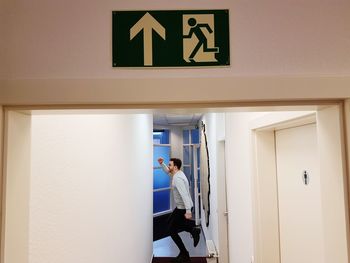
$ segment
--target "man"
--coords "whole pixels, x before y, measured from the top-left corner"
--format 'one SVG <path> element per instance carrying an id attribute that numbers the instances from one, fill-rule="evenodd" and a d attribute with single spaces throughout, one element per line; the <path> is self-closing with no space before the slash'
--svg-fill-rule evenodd
<path id="1" fill-rule="evenodd" d="M 164 171 L 172 177 L 172 184 L 174 200 L 176 207 L 172 213 L 169 219 L 169 233 L 171 237 L 179 249 L 180 251 L 179 255 L 172 261 L 176 263 L 191 262 L 190 258 L 189 253 L 183 243 L 183 242 L 178 234 L 179 232 L 184 231 L 188 232 L 192 235 L 195 247 L 197 246 L 199 241 L 200 235 L 200 227 L 196 227 L 195 223 L 192 219 L 192 214 L 191 210 L 193 205 L 189 189 L 189 183 L 186 176 L 181 170 L 182 163 L 180 159 L 175 158 L 171 158 L 167 167 L 164 163 L 164 159 L 159 157 L 158 162 L 162 167 Z"/>

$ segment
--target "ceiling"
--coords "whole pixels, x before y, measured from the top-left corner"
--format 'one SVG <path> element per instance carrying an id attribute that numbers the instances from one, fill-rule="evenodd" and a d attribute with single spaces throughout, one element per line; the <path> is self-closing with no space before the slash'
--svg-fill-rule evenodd
<path id="1" fill-rule="evenodd" d="M 196 125 L 202 116 L 202 113 L 197 113 L 193 114 L 154 114 L 153 117 L 153 123 L 154 125 L 165 126 L 192 126 Z"/>

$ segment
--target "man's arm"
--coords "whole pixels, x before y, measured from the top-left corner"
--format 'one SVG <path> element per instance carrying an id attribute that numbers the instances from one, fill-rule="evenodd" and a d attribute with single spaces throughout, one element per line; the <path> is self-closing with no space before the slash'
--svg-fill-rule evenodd
<path id="1" fill-rule="evenodd" d="M 158 162 L 162 168 L 165 173 L 169 174 L 169 170 L 167 166 L 167 165 L 164 164 L 164 159 L 161 157 L 159 157 L 158 160 Z"/>
<path id="2" fill-rule="evenodd" d="M 186 211 L 185 217 L 188 219 L 190 219 L 192 218 L 192 214 L 191 210 L 192 206 L 191 197 L 186 189 L 186 186 L 184 181 L 178 178 L 177 178 L 175 182 L 176 187 L 184 203 Z"/>

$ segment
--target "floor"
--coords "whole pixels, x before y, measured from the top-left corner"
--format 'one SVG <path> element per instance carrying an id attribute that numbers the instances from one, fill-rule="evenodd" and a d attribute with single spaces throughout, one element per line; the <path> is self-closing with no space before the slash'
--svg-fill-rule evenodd
<path id="1" fill-rule="evenodd" d="M 179 251 L 177 247 L 173 241 L 170 237 L 167 237 L 153 242 L 153 251 L 154 257 L 175 257 L 178 255 Z M 179 234 L 189 252 L 191 257 L 202 257 L 207 255 L 207 252 L 205 239 L 202 232 L 201 233 L 199 244 L 195 248 L 193 245 L 193 239 L 191 238 L 189 233 L 185 232 L 182 232 Z"/>
<path id="2" fill-rule="evenodd" d="M 155 257 L 157 258 L 153 258 L 152 263 L 171 263 L 173 259 L 174 258 L 164 257 Z M 207 261 L 205 257 L 191 257 L 191 263 L 207 263 Z"/>

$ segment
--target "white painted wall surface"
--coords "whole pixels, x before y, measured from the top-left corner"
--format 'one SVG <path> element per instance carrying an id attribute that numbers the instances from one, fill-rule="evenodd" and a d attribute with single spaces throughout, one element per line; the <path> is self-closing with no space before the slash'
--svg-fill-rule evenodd
<path id="1" fill-rule="evenodd" d="M 3 263 L 29 263 L 29 219 L 30 175 L 31 159 L 30 155 L 31 147 L 31 116 L 15 112 L 9 112 L 7 117 L 8 123 L 8 127 L 6 132 L 7 142 L 6 168 L 5 171 L 6 176 L 4 182 L 6 185 L 5 207 L 6 211 L 4 219 L 4 233 L 5 237 L 4 242 L 4 254 L 2 256 Z"/>
<path id="2" fill-rule="evenodd" d="M 348 262 L 347 237 L 347 222 L 345 209 L 349 209 L 348 208 L 345 198 L 344 182 L 346 182 L 345 177 L 345 168 L 342 163 L 344 160 L 344 166 L 346 161 L 341 154 L 344 146 L 339 135 L 342 131 L 339 123 L 340 119 L 340 114 L 337 106 L 333 106 L 317 112 L 317 124 L 318 142 L 320 158 L 320 164 L 321 192 L 323 215 L 325 245 L 324 246 L 325 262 L 329 263 L 334 262 L 344 263 Z"/>
<path id="3" fill-rule="evenodd" d="M 5 10 L 5 4 L 4 6 L 5 0 L 0 0 L 0 62 L 0 79 L 2 79 L 6 78 L 6 76 L 5 72 L 7 72 L 6 65 L 8 64 L 6 60 L 5 62 L 5 53 L 6 55 L 5 46 L 6 45 L 5 43 L 6 39 L 5 34 L 5 30 L 7 30 L 5 22 L 5 18 L 6 14 L 4 10 Z"/>
<path id="4" fill-rule="evenodd" d="M 149 3 L 141 0 L 123 1 L 73 1 L 65 0 L 53 2 L 42 0 L 31 2 L 20 0 L 3 0 L 3 10 L 6 15 L 2 19 L 10 30 L 5 34 L 8 63 L 6 70 L 6 78 L 12 79 L 63 78 L 67 79 L 88 78 L 159 78 L 182 77 L 222 77 L 252 75 L 302 75 L 309 74 L 346 75 L 350 73 L 350 30 L 348 26 L 350 19 L 348 13 L 350 2 L 345 0 L 321 0 L 295 1 L 262 0 L 258 2 L 235 0 L 212 1 L 204 0 L 200 3 L 181 1 L 177 2 L 156 0 Z M 151 70 L 113 69 L 111 39 L 112 35 L 112 10 L 164 10 L 199 9 L 230 9 L 230 29 L 231 67 L 198 70 L 190 69 L 176 69 Z"/>
<path id="5" fill-rule="evenodd" d="M 0 233 L 0 238 L 1 242 L 0 249 L 0 254 L 3 255 L 4 253 L 3 234 L 4 231 L 2 231 L 4 216 L 4 205 L 2 200 L 0 203 L 0 228 L 2 233 Z M 3 134 L 4 116 L 4 111 L 2 106 L 0 106 L 0 138 L 3 138 Z M 3 140 L 0 140 L 0 171 L 3 171 L 3 146 Z M 4 197 L 4 180 L 3 176 L 0 176 L 0 196 Z M 1 261 L 1 256 L 0 258 L 0 263 Z"/>
<path id="6" fill-rule="evenodd" d="M 103 115 L 33 115 L 32 136 L 32 170 L 30 200 L 30 208 L 29 263 L 74 263 L 79 262 L 90 263 L 105 262 L 103 263 L 128 262 L 133 263 L 150 262 L 152 255 L 152 165 L 152 116 L 139 114 Z"/>
<path id="7" fill-rule="evenodd" d="M 180 158 L 182 161 L 183 159 L 183 129 L 180 127 L 171 127 L 170 130 L 171 134 L 170 132 L 171 151 L 171 157 Z"/>
<path id="8" fill-rule="evenodd" d="M 227 210 L 227 197 L 226 190 L 227 186 L 226 183 L 225 142 L 225 113 L 216 114 L 216 145 L 217 149 L 216 154 L 217 162 L 216 160 L 217 166 L 217 209 L 218 231 L 218 241 L 217 248 L 219 255 L 221 263 L 229 263 L 228 244 L 228 215 L 226 214 Z"/>
<path id="9" fill-rule="evenodd" d="M 207 240 L 213 240 L 217 248 L 219 243 L 218 230 L 218 217 L 217 210 L 218 206 L 217 189 L 217 136 L 217 114 L 213 113 L 209 113 L 204 115 L 202 119 L 206 126 L 207 143 L 208 147 L 209 154 L 210 184 L 210 198 L 209 196 L 210 204 L 210 208 L 209 225 L 210 226 L 206 227 L 206 223 L 204 215 L 203 207 L 201 205 L 201 222 L 203 231 Z"/>
<path id="10" fill-rule="evenodd" d="M 4 50 L 0 65 L 5 70 L 0 76 L 0 103 L 8 105 L 64 104 L 114 103 L 197 102 L 283 100 L 350 97 L 350 43 L 350 17 L 348 13 L 350 2 L 345 0 L 321 0 L 295 1 L 262 0 L 258 2 L 235 0 L 212 1 L 202 0 L 199 7 L 198 2 L 158 0 L 147 2 L 141 0 L 123 1 L 106 1 L 88 0 L 83 2 L 65 0 L 53 2 L 42 0 L 31 1 L 17 0 L 1 0 L 0 23 L 4 31 L 0 36 L 7 41 L 0 50 Z M 223 68 L 179 69 L 122 69 L 112 68 L 112 10 L 166 10 L 199 9 L 230 9 L 230 40 L 231 66 Z"/>
<path id="11" fill-rule="evenodd" d="M 277 185 L 276 166 L 275 143 L 275 135 L 273 130 L 267 131 L 257 131 L 253 132 L 253 153 L 255 152 L 254 160 L 256 169 L 255 177 L 253 173 L 253 186 L 254 198 L 253 202 L 254 230 L 254 238 L 255 262 L 266 263 L 280 263 L 280 249 L 278 203 L 278 192 Z"/>
<path id="12" fill-rule="evenodd" d="M 227 192 L 229 231 L 229 247 L 230 263 L 234 263 L 251 262 L 251 259 L 254 254 L 253 238 L 252 197 L 252 184 L 251 180 L 253 163 L 252 158 L 251 132 L 249 128 L 249 122 L 253 119 L 263 114 L 251 112 L 252 113 L 227 113 L 225 122 L 226 126 L 225 139 L 226 137 L 226 166 L 227 188 Z"/>
<path id="13" fill-rule="evenodd" d="M 347 144 L 346 146 L 347 148 L 347 169 L 349 174 L 350 172 L 350 135 L 350 99 L 347 99 L 345 102 L 345 117 L 344 115 L 345 121 L 346 132 L 345 136 Z M 350 186 L 350 182 L 348 182 L 348 187 Z"/>
<path id="14" fill-rule="evenodd" d="M 225 141 L 225 113 L 209 113 L 204 115 L 202 119 L 206 126 L 206 130 L 209 154 L 210 170 L 210 208 L 209 227 L 206 227 L 203 208 L 201 206 L 202 222 L 202 228 L 207 240 L 213 240 L 219 255 L 220 262 L 224 263 L 228 263 L 228 250 L 227 239 L 228 235 L 227 222 L 227 218 L 224 214 L 226 210 L 226 201 L 225 182 L 226 184 L 225 171 L 224 149 Z"/>

